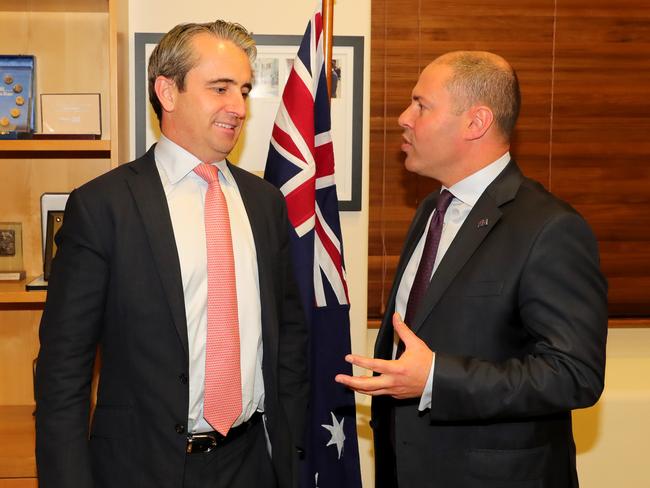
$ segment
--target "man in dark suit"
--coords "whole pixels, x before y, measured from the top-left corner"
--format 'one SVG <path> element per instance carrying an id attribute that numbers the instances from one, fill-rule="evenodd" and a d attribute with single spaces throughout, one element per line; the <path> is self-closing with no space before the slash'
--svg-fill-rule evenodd
<path id="1" fill-rule="evenodd" d="M 307 335 L 288 252 L 288 221 L 283 196 L 271 185 L 225 161 L 241 131 L 252 81 L 251 61 L 257 53 L 253 39 L 241 25 L 218 21 L 214 23 L 179 25 L 166 34 L 152 54 L 149 65 L 149 97 L 161 123 L 162 138 L 143 157 L 124 165 L 74 190 L 69 197 L 63 226 L 57 237 L 58 251 L 54 262 L 40 332 L 41 347 L 36 374 L 36 452 L 40 487 L 73 488 L 289 487 L 297 485 L 297 467 L 308 395 L 307 362 Z M 102 353 L 96 408 L 89 428 L 92 371 L 97 349 Z M 213 204 L 207 205 L 209 195 L 222 201 L 218 220 L 223 226 L 213 233 Z M 216 276 L 212 266 L 229 264 L 227 271 Z M 221 320 L 220 331 L 212 326 Z"/>
<path id="2" fill-rule="evenodd" d="M 606 283 L 601 273 L 596 240 L 583 218 L 570 206 L 548 193 L 541 185 L 523 176 L 509 153 L 509 140 L 519 111 L 520 97 L 516 74 L 500 56 L 483 52 L 454 52 L 441 56 L 424 69 L 412 93 L 411 105 L 400 116 L 407 170 L 438 180 L 443 188 L 425 198 L 414 217 L 401 257 L 387 309 L 375 346 L 375 359 L 349 355 L 349 362 L 374 371 L 371 377 L 336 376 L 338 381 L 362 393 L 373 395 L 372 422 L 375 439 L 377 487 L 512 488 L 562 488 L 578 486 L 570 410 L 594 405 L 603 390 L 607 325 Z"/>

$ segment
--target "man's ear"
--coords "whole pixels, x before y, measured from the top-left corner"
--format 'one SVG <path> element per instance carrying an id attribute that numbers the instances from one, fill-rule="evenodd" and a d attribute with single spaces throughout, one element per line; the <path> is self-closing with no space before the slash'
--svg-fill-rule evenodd
<path id="1" fill-rule="evenodd" d="M 466 133 L 467 140 L 474 140 L 479 139 L 485 135 L 485 134 L 494 122 L 494 115 L 491 109 L 486 106 L 479 105 L 473 107 L 468 110 L 468 123 Z"/>
<path id="2" fill-rule="evenodd" d="M 155 81 L 154 88 L 158 99 L 164 111 L 169 112 L 173 111 L 177 100 L 178 90 L 175 83 L 172 79 L 162 76 L 158 76 Z"/>

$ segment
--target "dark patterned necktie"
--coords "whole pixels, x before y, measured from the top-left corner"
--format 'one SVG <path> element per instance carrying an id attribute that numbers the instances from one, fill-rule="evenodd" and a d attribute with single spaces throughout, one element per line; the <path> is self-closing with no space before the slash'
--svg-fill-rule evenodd
<path id="1" fill-rule="evenodd" d="M 423 251 L 413 284 L 411 288 L 408 301 L 404 320 L 406 324 L 410 326 L 418 309 L 420 303 L 428 288 L 431 278 L 443 227 L 444 217 L 446 211 L 454 197 L 448 190 L 443 190 L 440 194 L 437 201 L 435 213 L 433 214 L 427 235 Z"/>

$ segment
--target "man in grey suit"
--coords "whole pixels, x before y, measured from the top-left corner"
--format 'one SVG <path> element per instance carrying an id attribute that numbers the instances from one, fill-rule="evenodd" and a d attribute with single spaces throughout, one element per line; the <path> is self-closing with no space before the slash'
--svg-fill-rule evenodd
<path id="1" fill-rule="evenodd" d="M 348 362 L 374 371 L 371 377 L 336 376 L 337 381 L 372 397 L 372 423 L 375 439 L 377 487 L 512 488 L 565 488 L 578 486 L 570 410 L 593 405 L 603 390 L 607 325 L 606 282 L 600 271 L 597 242 L 585 220 L 567 204 L 550 194 L 539 184 L 523 176 L 509 152 L 511 135 L 519 112 L 520 98 L 516 73 L 502 57 L 486 52 L 451 52 L 436 59 L 424 69 L 412 93 L 412 102 L 400 117 L 407 170 L 441 182 L 442 190 L 428 196 L 418 208 L 405 242 L 384 319 L 375 345 L 375 359 L 348 355 Z"/>
<path id="2" fill-rule="evenodd" d="M 40 332 L 41 345 L 36 374 L 36 454 L 40 487 L 187 488 L 297 487 L 299 457 L 308 396 L 307 333 L 289 257 L 288 220 L 283 196 L 275 187 L 226 161 L 242 129 L 252 78 L 251 62 L 256 52 L 254 41 L 242 26 L 223 21 L 211 23 L 178 25 L 166 34 L 154 50 L 149 63 L 149 96 L 161 124 L 162 138 L 145 155 L 91 181 L 71 193 L 60 232 Z M 224 407 L 232 416 L 219 416 L 218 394 L 208 407 L 208 378 L 220 384 L 208 371 L 208 354 L 212 359 L 210 368 L 218 368 L 230 356 L 231 375 L 223 374 L 233 399 Z M 206 347 L 223 308 L 212 314 L 214 298 L 228 295 L 232 320 L 221 321 L 233 340 Z M 214 188 L 220 187 L 220 222 L 230 222 L 206 237 L 211 224 L 205 204 Z M 102 353 L 96 408 L 89 427 L 91 380 L 97 348 Z M 234 265 L 216 277 L 209 259 L 227 260 Z M 201 176 L 199 169 L 215 175 L 210 184 Z M 216 233 L 220 244 L 221 255 L 212 251 Z"/>

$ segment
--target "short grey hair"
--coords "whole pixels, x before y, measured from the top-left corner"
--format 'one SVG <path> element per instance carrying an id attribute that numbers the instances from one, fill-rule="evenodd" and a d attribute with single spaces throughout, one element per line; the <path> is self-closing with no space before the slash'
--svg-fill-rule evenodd
<path id="1" fill-rule="evenodd" d="M 457 112 L 461 112 L 476 104 L 483 104 L 489 107 L 494 114 L 496 125 L 508 141 L 511 136 L 520 111 L 521 97 L 518 79 L 515 71 L 503 58 L 489 52 L 471 51 L 456 51 L 441 56 L 433 62 L 447 65 L 452 69 L 452 73 L 446 85 L 447 90 L 452 94 Z"/>

